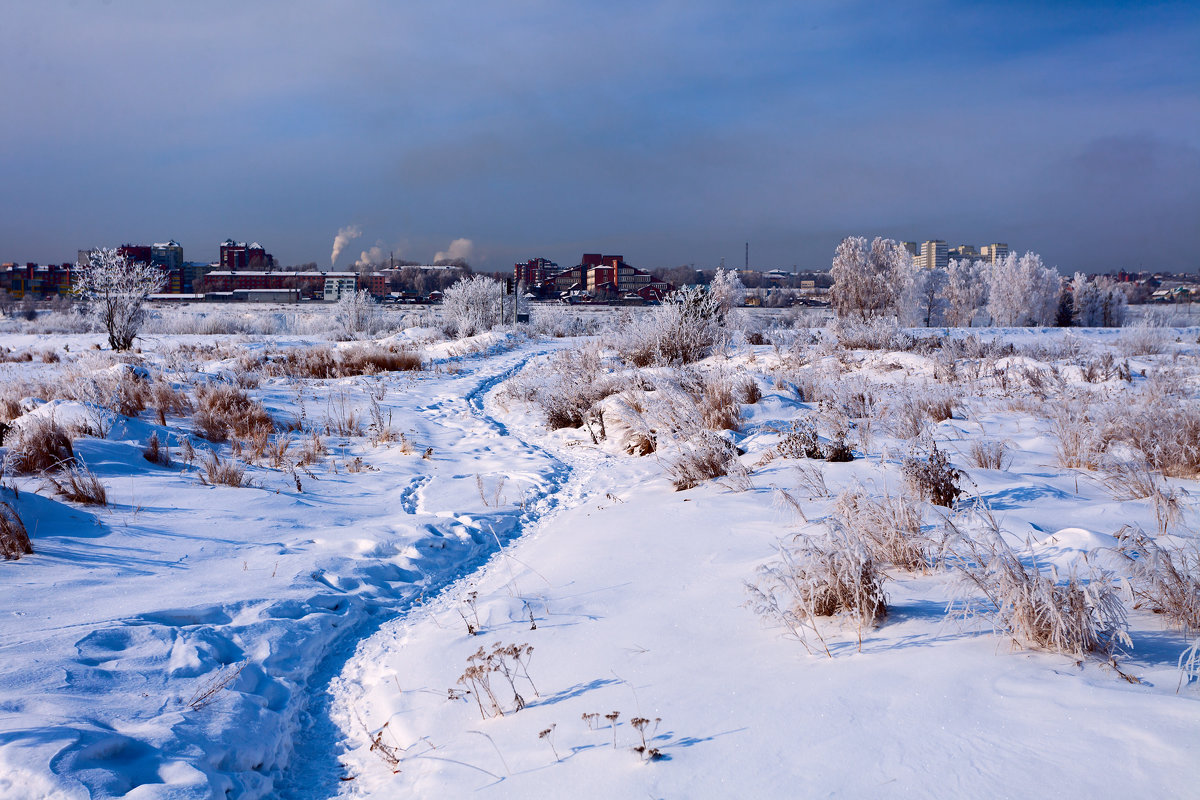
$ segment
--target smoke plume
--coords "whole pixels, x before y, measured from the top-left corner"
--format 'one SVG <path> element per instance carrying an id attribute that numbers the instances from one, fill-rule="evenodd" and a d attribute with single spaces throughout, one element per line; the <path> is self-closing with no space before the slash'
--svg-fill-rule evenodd
<path id="1" fill-rule="evenodd" d="M 435 255 L 434 260 L 435 264 L 442 261 L 463 260 L 469 260 L 473 252 L 473 243 L 470 239 L 460 238 L 452 241 L 449 246 L 447 251 L 440 251 Z"/>
<path id="2" fill-rule="evenodd" d="M 355 267 L 360 268 L 383 263 L 387 258 L 387 254 L 383 249 L 380 243 L 362 252 L 355 264 Z"/>
<path id="3" fill-rule="evenodd" d="M 350 225 L 340 229 L 334 241 L 331 257 L 331 267 L 335 265 L 338 258 L 349 242 L 361 236 L 362 232 L 360 227 L 356 225 Z"/>

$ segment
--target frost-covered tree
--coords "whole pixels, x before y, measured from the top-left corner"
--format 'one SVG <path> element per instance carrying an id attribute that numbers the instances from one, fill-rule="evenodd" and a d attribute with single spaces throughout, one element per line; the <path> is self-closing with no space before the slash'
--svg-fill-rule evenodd
<path id="1" fill-rule="evenodd" d="M 166 281 L 166 275 L 159 267 L 139 262 L 132 262 L 115 248 L 100 248 L 90 253 L 88 262 L 74 279 L 74 291 L 87 305 L 90 312 L 107 333 L 109 345 L 115 350 L 121 351 L 130 349 L 145 319 L 144 304 L 149 295 L 161 291 Z"/>
<path id="2" fill-rule="evenodd" d="M 868 250 L 865 237 L 846 237 L 838 247 L 831 269 L 831 303 L 839 316 L 856 315 L 864 319 L 894 313 L 898 291 L 912 259 L 910 254 L 894 240 L 876 237 Z"/>
<path id="3" fill-rule="evenodd" d="M 378 307 L 374 299 L 369 292 L 361 290 L 353 293 L 348 293 L 340 298 L 334 309 L 334 314 L 338 325 L 345 334 L 352 336 L 358 334 L 372 334 L 378 326 L 379 320 Z"/>
<path id="4" fill-rule="evenodd" d="M 443 295 L 443 311 L 449 333 L 459 338 L 467 337 L 490 330 L 502 322 L 504 303 L 504 285 L 496 280 L 479 274 L 459 281 L 446 289 Z"/>
<path id="5" fill-rule="evenodd" d="M 943 293 L 948 280 L 947 271 L 939 268 L 925 268 L 910 260 L 911 265 L 904 275 L 898 301 L 898 309 L 901 322 L 906 325 L 929 327 L 942 324 L 946 303 Z"/>
<path id="6" fill-rule="evenodd" d="M 745 302 L 746 289 L 736 271 L 719 267 L 709 285 L 709 293 L 722 319 L 734 308 L 740 307 Z"/>
<path id="7" fill-rule="evenodd" d="M 1061 280 L 1056 270 L 1044 266 L 1039 255 L 1028 252 L 1019 259 L 1011 252 L 1004 261 L 993 265 L 988 277 L 988 296 L 987 309 L 995 325 L 1009 327 L 1032 326 L 1050 326 L 1054 324 L 1057 311 Z"/>
<path id="8" fill-rule="evenodd" d="M 1126 314 L 1127 298 L 1121 287 L 1106 276 L 1091 281 L 1082 272 L 1077 272 L 1070 284 L 1073 310 L 1072 323 L 1077 326 L 1088 327 L 1121 327 L 1124 323 Z"/>
<path id="9" fill-rule="evenodd" d="M 947 280 L 942 290 L 942 296 L 946 303 L 945 314 L 946 324 L 957 327 L 972 327 L 987 302 L 987 277 L 989 265 L 979 260 L 973 262 L 967 259 L 950 260 L 947 272 Z"/>

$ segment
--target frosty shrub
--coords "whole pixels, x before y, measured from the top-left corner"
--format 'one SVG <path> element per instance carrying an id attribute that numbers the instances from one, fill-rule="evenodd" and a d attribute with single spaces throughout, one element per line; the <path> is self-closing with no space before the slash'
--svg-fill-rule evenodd
<path id="1" fill-rule="evenodd" d="M 342 296 L 335 305 L 333 311 L 336 326 L 343 335 L 352 338 L 371 335 L 379 329 L 381 321 L 378 306 L 370 293 L 364 289 Z"/>
<path id="2" fill-rule="evenodd" d="M 107 505 L 106 488 L 82 461 L 77 461 L 58 472 L 46 472 L 43 477 L 55 492 L 66 499 L 86 505 Z"/>
<path id="3" fill-rule="evenodd" d="M 201 465 L 200 482 L 212 486 L 222 485 L 234 487 L 242 487 L 247 485 L 244 466 L 233 460 L 224 460 L 214 451 L 209 450 Z"/>
<path id="4" fill-rule="evenodd" d="M 593 335 L 598 332 L 600 315 L 585 315 L 570 307 L 539 306 L 530 311 L 530 322 L 532 333 L 559 338 L 578 336 Z"/>
<path id="5" fill-rule="evenodd" d="M 15 427 L 15 433 L 11 431 L 6 439 L 15 439 L 8 448 L 7 464 L 15 472 L 28 474 L 41 473 L 69 466 L 75 462 L 71 439 L 63 428 L 51 417 L 34 417 Z"/>
<path id="6" fill-rule="evenodd" d="M 715 308 L 719 319 L 723 322 L 732 310 L 741 306 L 745 300 L 746 290 L 736 270 L 726 269 L 722 266 L 718 268 L 708 288 L 708 293 Z"/>
<path id="7" fill-rule="evenodd" d="M 1142 530 L 1125 528 L 1117 534 L 1121 542 L 1120 550 L 1126 557 L 1134 595 L 1136 599 L 1135 607 L 1145 607 L 1164 618 L 1187 635 L 1200 634 L 1200 547 L 1195 540 L 1187 540 L 1179 547 L 1163 547 Z"/>
<path id="8" fill-rule="evenodd" d="M 859 349 L 874 350 L 908 350 L 912 344 L 912 338 L 900 328 L 897 321 L 890 317 L 873 317 L 865 319 L 839 317 L 832 329 L 840 346 L 849 350 Z"/>
<path id="9" fill-rule="evenodd" d="M 0 499 L 0 557 L 6 560 L 18 560 L 22 555 L 29 555 L 34 552 L 26 529 L 20 517 L 12 505 Z"/>
<path id="10" fill-rule="evenodd" d="M 862 543 L 867 546 L 874 560 L 890 564 L 907 571 L 924 571 L 937 565 L 940 559 L 938 544 L 922 529 L 922 510 L 920 505 L 904 495 L 895 496 L 885 495 L 877 499 L 860 490 L 842 492 L 838 497 L 831 512 L 844 529 L 854 531 Z"/>
<path id="11" fill-rule="evenodd" d="M 904 459 L 901 466 L 902 473 L 911 491 L 916 495 L 936 505 L 947 507 L 952 507 L 962 491 L 957 482 L 963 477 L 963 473 L 952 466 L 947 453 L 939 449 L 934 441 L 927 453 L 923 453 L 919 447 L 915 447 Z"/>
<path id="12" fill-rule="evenodd" d="M 757 380 L 752 376 L 745 376 L 738 386 L 738 398 L 740 402 L 748 405 L 756 404 L 762 397 L 762 391 Z"/>
<path id="13" fill-rule="evenodd" d="M 808 634 L 813 634 L 826 656 L 833 657 L 819 624 L 820 619 L 841 615 L 848 618 L 855 627 L 860 651 L 863 630 L 873 627 L 887 615 L 886 597 L 883 587 L 884 578 L 867 548 L 858 537 L 844 530 L 834 528 L 824 535 L 799 536 L 793 546 L 781 546 L 779 560 L 760 566 L 757 582 L 747 584 L 754 610 L 768 619 L 782 625 L 812 654 Z"/>
<path id="14" fill-rule="evenodd" d="M 504 286 L 499 281 L 479 275 L 460 280 L 444 291 L 442 307 L 447 335 L 463 338 L 486 332 L 500 324 L 504 299 Z"/>
<path id="15" fill-rule="evenodd" d="M 121 351 L 130 349 L 145 319 L 144 305 L 149 295 L 161 291 L 166 281 L 165 273 L 158 267 L 138 262 L 129 262 L 126 257 L 113 248 L 101 248 L 90 253 L 88 265 L 77 273 L 74 290 L 88 306 L 106 332 L 110 348 Z"/>
<path id="16" fill-rule="evenodd" d="M 623 389 L 623 381 L 604 370 L 599 345 L 592 343 L 579 348 L 557 351 L 543 364 L 532 366 L 506 384 L 505 391 L 509 396 L 538 406 L 543 413 L 547 427 L 551 430 L 582 427 L 593 422 L 602 426 L 602 415 L 596 407 L 599 402 Z M 599 438 L 594 431 L 593 438 Z"/>
<path id="17" fill-rule="evenodd" d="M 393 371 L 418 371 L 424 367 L 419 353 L 413 346 L 368 344 L 349 346 L 336 351 L 328 347 L 295 347 L 268 356 L 261 367 L 268 375 L 319 379 L 340 378 L 362 375 L 371 375 Z"/>
<path id="18" fill-rule="evenodd" d="M 744 477 L 745 469 L 738 460 L 738 453 L 733 444 L 723 437 L 710 431 L 699 431 L 679 444 L 677 454 L 667 463 L 667 471 L 676 490 L 680 491 L 692 488 L 707 480 L 738 473 Z"/>
<path id="19" fill-rule="evenodd" d="M 983 541 L 964 535 L 948 522 L 955 537 L 964 592 L 954 603 L 964 616 L 981 616 L 990 620 L 995 630 L 1005 632 L 1017 645 L 1060 653 L 1078 658 L 1092 652 L 1109 658 L 1120 645 L 1130 646 L 1125 610 L 1113 574 L 1092 567 L 1086 576 L 1080 576 L 1074 567 L 1063 580 L 1055 573 L 1045 574 L 1030 553 L 1023 558 L 1004 541 L 997 523 L 989 516 Z M 976 591 L 980 594 L 967 597 L 964 593 Z"/>
<path id="20" fill-rule="evenodd" d="M 792 421 L 789 431 L 785 432 L 776 448 L 779 455 L 785 458 L 797 459 L 801 458 L 822 459 L 826 456 L 818 436 L 816 429 L 810 419 Z"/>
<path id="21" fill-rule="evenodd" d="M 958 394 L 947 387 L 913 385 L 905 387 L 906 391 L 898 392 L 897 400 L 890 409 L 891 427 L 897 437 L 905 439 L 915 439 L 928 432 L 929 426 L 952 418 L 960 400 Z"/>
<path id="22" fill-rule="evenodd" d="M 910 261 L 901 275 L 901 286 L 897 301 L 898 316 L 907 325 L 929 328 L 940 325 L 944 322 L 947 305 L 945 298 L 945 291 L 949 280 L 947 270 L 935 267 L 930 269 Z"/>
<path id="23" fill-rule="evenodd" d="M 639 367 L 655 365 L 664 366 L 688 364 L 707 356 L 719 337 L 718 308 L 712 296 L 702 289 L 681 289 L 671 295 L 649 313 L 636 315 L 615 339 L 614 345 L 622 359 L 628 363 Z"/>
<path id="24" fill-rule="evenodd" d="M 1104 421 L 1096 418 L 1096 409 L 1086 405 L 1075 405 L 1057 411 L 1051 422 L 1051 432 L 1056 441 L 1056 450 L 1059 464 L 1065 468 L 1094 470 L 1101 464 L 1111 436 Z"/>
<path id="25" fill-rule="evenodd" d="M 262 430 L 272 434 L 275 430 L 274 423 L 262 404 L 250 398 L 239 388 L 225 384 L 199 385 L 196 390 L 196 410 L 194 421 L 202 436 L 210 441 L 219 442 L 227 440 L 231 435 L 249 439 L 256 431 Z"/>

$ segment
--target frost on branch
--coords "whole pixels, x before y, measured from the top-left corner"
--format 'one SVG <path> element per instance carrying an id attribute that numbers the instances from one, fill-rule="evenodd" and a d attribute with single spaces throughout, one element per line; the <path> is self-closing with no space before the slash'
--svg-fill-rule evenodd
<path id="1" fill-rule="evenodd" d="M 459 281 L 445 290 L 443 298 L 443 310 L 446 320 L 447 334 L 463 338 L 491 330 L 502 322 L 504 295 L 503 285 L 499 281 L 483 276 L 476 275 Z"/>
<path id="2" fill-rule="evenodd" d="M 149 295 L 160 291 L 165 284 L 166 275 L 159 267 L 139 262 L 130 262 L 125 255 L 112 248 L 101 248 L 90 253 L 89 262 L 79 275 L 74 287 L 78 296 L 87 303 L 91 312 L 106 331 L 109 344 L 113 350 L 129 350 L 145 319 L 144 304 Z"/>

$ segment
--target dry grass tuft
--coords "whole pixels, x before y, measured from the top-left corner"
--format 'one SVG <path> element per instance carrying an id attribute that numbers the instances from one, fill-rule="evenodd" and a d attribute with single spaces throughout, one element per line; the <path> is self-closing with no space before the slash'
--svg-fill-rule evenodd
<path id="1" fill-rule="evenodd" d="M 667 465 L 667 471 L 677 492 L 692 488 L 707 480 L 738 473 L 744 476 L 745 470 L 738 460 L 738 453 L 733 444 L 719 435 L 706 431 L 700 431 L 691 440 L 680 443 L 679 452 Z"/>
<path id="2" fill-rule="evenodd" d="M 167 414 L 182 415 L 188 413 L 192 410 L 192 402 L 186 393 L 176 388 L 167 381 L 160 379 L 153 382 L 149 389 L 149 404 L 155 411 L 159 425 L 165 426 Z"/>
<path id="3" fill-rule="evenodd" d="M 860 490 L 843 492 L 837 499 L 831 512 L 844 529 L 852 530 L 869 549 L 875 561 L 889 563 L 903 570 L 924 572 L 942 562 L 942 554 L 938 545 L 922 528 L 923 515 L 921 506 L 909 497 L 885 495 L 877 500 Z"/>
<path id="4" fill-rule="evenodd" d="M 196 390 L 197 408 L 194 420 L 202 436 L 210 441 L 222 442 L 234 435 L 248 440 L 258 432 L 275 433 L 275 424 L 261 403 L 251 399 L 239 388 L 225 384 L 200 385 Z"/>
<path id="5" fill-rule="evenodd" d="M 985 469 L 1003 470 L 1007 468 L 1011 462 L 1011 457 L 1007 444 L 1001 441 L 987 440 L 977 440 L 971 443 L 970 456 L 974 466 Z"/>
<path id="6" fill-rule="evenodd" d="M 1189 635 L 1200 634 L 1200 548 L 1194 539 L 1179 547 L 1163 547 L 1141 530 L 1125 528 L 1117 534 L 1121 542 L 1120 550 L 1128 560 L 1133 593 L 1136 599 L 1135 608 L 1144 606 L 1167 619 L 1169 623 Z"/>
<path id="7" fill-rule="evenodd" d="M 16 437 L 9 449 L 8 462 L 14 472 L 28 474 L 41 473 L 69 466 L 75 462 L 71 439 L 63 428 L 51 417 L 39 417 L 27 421 L 15 429 L 15 434 L 10 432 L 8 438 Z"/>
<path id="8" fill-rule="evenodd" d="M 1131 645 L 1126 629 L 1126 613 L 1113 576 L 1108 572 L 1092 568 L 1087 576 L 1081 577 L 1074 569 L 1061 581 L 1055 573 L 1046 574 L 1030 555 L 1023 560 L 1003 539 L 998 524 L 989 514 L 985 518 L 988 527 L 982 542 L 964 534 L 948 520 L 947 527 L 955 539 L 965 588 L 977 590 L 983 597 L 961 597 L 955 602 L 964 616 L 982 616 L 990 620 L 996 630 L 1006 632 L 1017 645 L 1060 653 L 1078 658 L 1092 652 L 1108 658 L 1122 645 Z"/>
<path id="9" fill-rule="evenodd" d="M 248 485 L 245 474 L 245 466 L 231 459 L 227 461 L 220 458 L 215 451 L 209 451 L 202 463 L 200 478 L 201 482 L 207 485 L 221 485 L 235 487 L 243 487 Z"/>
<path id="10" fill-rule="evenodd" d="M 815 636 L 825 654 L 832 658 L 832 654 L 818 624 L 820 619 L 841 615 L 849 618 L 855 626 L 860 650 L 863 630 L 874 626 L 887 615 L 886 596 L 883 589 L 884 576 L 878 569 L 869 549 L 851 532 L 835 529 L 822 536 L 801 537 L 794 547 L 781 547 L 779 560 L 760 567 L 758 582 L 746 584 L 756 612 L 784 626 L 812 654 L 808 633 Z"/>
<path id="11" fill-rule="evenodd" d="M 13 506 L 4 501 L 0 501 L 0 556 L 7 560 L 17 560 L 23 555 L 33 554 L 33 549 L 26 528 Z"/>
<path id="12" fill-rule="evenodd" d="M 69 500 L 87 505 L 107 505 L 106 488 L 81 460 L 58 472 L 45 472 L 44 477 L 56 493 Z"/>
<path id="13" fill-rule="evenodd" d="M 359 345 L 336 352 L 327 347 L 301 348 L 289 348 L 281 353 L 273 354 L 262 362 L 262 370 L 271 375 L 304 378 L 324 379 L 371 375 L 395 371 L 418 371 L 424 367 L 420 355 L 416 348 L 404 346 Z"/>

